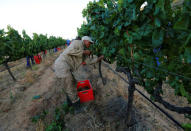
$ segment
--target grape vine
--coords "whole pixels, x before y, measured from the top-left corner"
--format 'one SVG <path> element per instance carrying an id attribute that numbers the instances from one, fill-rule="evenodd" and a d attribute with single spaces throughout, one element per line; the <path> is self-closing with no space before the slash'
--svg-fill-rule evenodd
<path id="1" fill-rule="evenodd" d="M 19 32 L 10 26 L 7 26 L 7 30 L 5 33 L 4 29 L 1 29 L 0 32 L 0 64 L 4 64 L 9 73 L 13 79 L 13 80 L 17 80 L 16 79 L 11 72 L 11 71 L 8 65 L 8 62 L 16 61 L 17 60 L 27 56 L 32 56 L 37 54 L 41 52 L 42 51 L 48 50 L 61 46 L 65 45 L 66 42 L 67 41 L 60 37 L 50 36 L 48 39 L 47 35 L 39 34 L 41 35 L 34 33 L 32 38 L 28 35 L 27 35 L 25 30 L 22 31 L 22 36 L 18 33 Z"/>

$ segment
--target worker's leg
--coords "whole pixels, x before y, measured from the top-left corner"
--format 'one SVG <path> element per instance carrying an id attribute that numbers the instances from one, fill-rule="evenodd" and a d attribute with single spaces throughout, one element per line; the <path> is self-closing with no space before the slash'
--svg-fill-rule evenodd
<path id="1" fill-rule="evenodd" d="M 67 77 L 65 77 L 65 81 L 64 84 L 65 82 L 64 90 L 72 102 L 73 103 L 77 102 L 79 99 L 77 95 L 77 86 L 76 88 L 77 84 L 70 71 L 67 72 Z"/>
<path id="2" fill-rule="evenodd" d="M 66 77 L 64 78 L 58 78 L 56 79 L 56 83 L 55 94 L 57 95 L 57 99 L 59 99 L 59 101 L 64 102 L 66 99 L 69 103 L 69 101 L 73 102 L 69 104 L 71 104 L 74 103 L 79 100 L 78 96 L 77 95 L 76 85 L 72 77 Z"/>
<path id="3" fill-rule="evenodd" d="M 58 90 L 62 90 L 64 91 L 63 94 L 67 94 L 67 95 L 73 103 L 79 100 L 77 94 L 76 83 L 74 79 L 70 70 L 70 68 L 68 64 L 67 63 L 67 62 L 61 60 L 63 59 L 59 58 L 55 61 L 54 70 L 55 68 L 55 73 L 58 78 L 59 80 L 60 78 L 59 87 L 61 89 L 56 89 Z"/>
<path id="4" fill-rule="evenodd" d="M 68 96 L 72 103 L 74 103 L 79 100 L 78 95 L 77 97 L 76 83 L 73 79 L 72 75 L 70 75 L 72 74 L 68 75 L 68 77 L 61 78 L 57 78 L 56 81 L 56 85 L 55 92 L 59 98 L 60 99 L 64 100 L 63 101 L 67 99 L 64 99 Z"/>
<path id="5" fill-rule="evenodd" d="M 55 88 L 56 100 L 61 102 L 62 104 L 66 99 L 66 94 L 64 93 L 65 79 L 66 78 L 56 78 Z"/>

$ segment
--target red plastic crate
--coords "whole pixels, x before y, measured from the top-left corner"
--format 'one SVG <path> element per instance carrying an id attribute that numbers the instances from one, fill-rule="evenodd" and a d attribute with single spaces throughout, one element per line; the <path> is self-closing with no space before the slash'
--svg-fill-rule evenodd
<path id="1" fill-rule="evenodd" d="M 82 65 L 86 65 L 86 62 L 82 62 Z"/>
<path id="2" fill-rule="evenodd" d="M 34 59 L 36 64 L 40 64 L 42 60 L 41 56 L 40 55 L 36 55 L 35 57 L 34 55 Z"/>
<path id="3" fill-rule="evenodd" d="M 81 104 L 82 103 L 87 102 L 94 100 L 93 90 L 89 80 L 85 80 L 83 81 L 79 81 L 77 84 L 77 89 L 78 95 L 80 99 Z M 80 87 L 81 88 L 87 88 L 85 87 L 90 88 L 82 91 L 78 91 Z"/>
<path id="4" fill-rule="evenodd" d="M 62 48 L 57 48 L 58 51 L 62 50 L 60 49 Z"/>

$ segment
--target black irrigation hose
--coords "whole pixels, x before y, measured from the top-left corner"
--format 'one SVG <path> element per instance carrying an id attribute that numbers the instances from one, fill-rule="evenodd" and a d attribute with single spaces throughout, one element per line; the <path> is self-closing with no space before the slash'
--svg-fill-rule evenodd
<path id="1" fill-rule="evenodd" d="M 151 100 L 140 91 L 139 90 L 135 88 L 136 91 L 140 94 L 152 104 L 157 108 L 163 113 L 176 124 L 181 128 L 184 130 L 184 129 L 180 123 L 174 119 L 171 115 L 166 112 L 161 108 L 157 105 Z"/>
<path id="2" fill-rule="evenodd" d="M 157 105 L 150 99 L 146 96 L 140 91 L 136 88 L 134 89 L 140 94 L 147 100 L 152 104 L 163 113 L 171 120 L 177 125 L 184 130 L 184 129 L 181 124 L 177 121 L 169 114 Z M 108 67 L 112 72 L 118 76 L 125 82 L 128 84 L 129 84 L 129 82 L 115 71 L 108 65 L 104 63 L 104 65 Z"/>
<path id="3" fill-rule="evenodd" d="M 103 85 L 107 84 L 106 83 L 106 81 L 104 81 L 104 79 L 102 75 L 101 66 L 102 61 L 99 61 L 99 68 L 98 68 L 100 76 L 102 80 Z"/>

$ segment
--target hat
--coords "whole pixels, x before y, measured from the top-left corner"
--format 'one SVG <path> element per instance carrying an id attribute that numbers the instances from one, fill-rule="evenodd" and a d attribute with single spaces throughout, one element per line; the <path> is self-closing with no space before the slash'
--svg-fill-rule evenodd
<path id="1" fill-rule="evenodd" d="M 90 37 L 88 36 L 83 36 L 82 39 L 82 41 L 87 40 L 91 42 L 92 43 L 94 43 Z"/>

